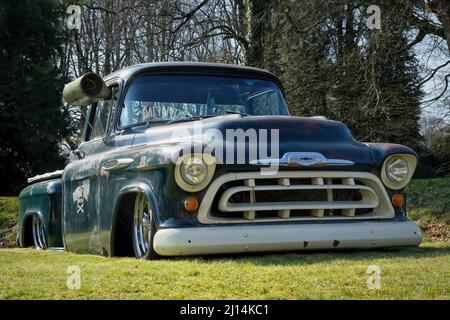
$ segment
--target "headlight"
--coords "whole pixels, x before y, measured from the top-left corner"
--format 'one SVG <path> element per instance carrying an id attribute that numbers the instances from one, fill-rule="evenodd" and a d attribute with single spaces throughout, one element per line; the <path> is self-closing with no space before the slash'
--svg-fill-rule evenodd
<path id="1" fill-rule="evenodd" d="M 386 172 L 387 176 L 392 182 L 397 183 L 401 183 L 405 181 L 408 177 L 409 175 L 409 168 L 405 160 L 402 159 L 397 157 L 393 157 L 387 162 L 386 167 Z"/>
<path id="2" fill-rule="evenodd" d="M 208 175 L 208 167 L 207 165 L 201 156 L 191 155 L 185 159 L 181 164 L 180 168 L 180 172 L 183 180 L 189 184 L 196 186 L 200 184 L 205 180 Z"/>
<path id="3" fill-rule="evenodd" d="M 416 156 L 409 154 L 397 154 L 388 157 L 384 162 L 382 169 L 381 176 L 384 185 L 390 189 L 395 190 L 403 189 L 410 181 L 417 165 L 417 160 Z"/>
<path id="4" fill-rule="evenodd" d="M 206 188 L 211 181 L 215 171 L 216 161 L 215 157 L 208 154 L 194 153 L 192 154 L 187 154 L 182 156 L 177 160 L 174 174 L 176 182 L 183 190 L 190 192 L 197 192 Z"/>

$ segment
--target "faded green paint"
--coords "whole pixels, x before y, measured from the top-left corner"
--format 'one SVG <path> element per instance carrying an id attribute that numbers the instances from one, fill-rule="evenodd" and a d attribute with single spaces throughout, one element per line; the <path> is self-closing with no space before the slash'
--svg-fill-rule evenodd
<path id="1" fill-rule="evenodd" d="M 177 123 L 144 129 L 130 129 L 123 131 L 113 127 L 106 137 L 82 143 L 79 147 L 79 152 L 85 156 L 67 165 L 61 179 L 41 182 L 32 185 L 23 190 L 20 197 L 19 241 L 24 244 L 24 224 L 27 217 L 33 214 L 39 214 L 46 226 L 49 246 L 62 246 L 63 242 L 65 249 L 72 252 L 111 255 L 113 248 L 114 227 L 116 223 L 119 204 L 122 196 L 128 193 L 143 192 L 152 203 L 155 211 L 154 216 L 158 228 L 209 227 L 198 223 L 196 216 L 185 212 L 182 206 L 182 201 L 191 194 L 184 191 L 175 183 L 172 156 L 179 153 L 183 146 L 182 138 L 170 140 L 171 136 L 187 132 L 194 136 L 193 123 Z M 202 130 L 215 129 L 223 133 L 228 129 L 280 129 L 280 143 L 279 154 L 296 151 L 318 152 L 331 159 L 336 158 L 347 159 L 354 162 L 353 166 L 336 167 L 329 170 L 341 170 L 371 172 L 379 176 L 382 163 L 391 153 L 415 153 L 411 149 L 396 145 L 368 145 L 356 141 L 345 126 L 338 122 L 287 116 L 241 117 L 237 115 L 228 115 L 209 119 L 201 120 Z M 118 105 L 122 103 L 125 89 L 130 81 L 144 72 L 162 72 L 164 65 L 157 64 L 131 67 L 104 78 L 108 85 L 119 84 Z M 202 69 L 203 74 L 209 70 L 237 73 L 270 79 L 279 83 L 272 75 L 252 69 L 207 65 L 200 67 L 196 64 L 194 69 Z M 255 167 L 248 164 L 241 165 L 217 165 L 215 177 L 229 172 L 254 171 Z M 102 166 L 114 159 L 132 159 L 133 161 L 128 167 L 115 171 L 104 171 Z M 187 65 L 165 65 L 173 73 L 177 66 L 183 72 L 191 67 Z M 404 210 L 398 210 L 396 220 L 404 220 Z M 319 131 L 324 132 L 320 140 L 313 133 Z M 120 107 L 116 107 L 115 123 L 117 122 Z M 206 190 L 196 194 L 200 200 Z"/>
<path id="2" fill-rule="evenodd" d="M 19 211 L 19 242 L 22 246 L 26 244 L 24 237 L 25 220 L 33 218 L 31 217 L 36 214 L 40 216 L 46 227 L 47 245 L 50 247 L 62 247 L 62 210 L 61 206 L 62 200 L 62 184 L 60 179 L 36 183 L 24 189 L 20 194 L 19 198 L 20 202 Z"/>

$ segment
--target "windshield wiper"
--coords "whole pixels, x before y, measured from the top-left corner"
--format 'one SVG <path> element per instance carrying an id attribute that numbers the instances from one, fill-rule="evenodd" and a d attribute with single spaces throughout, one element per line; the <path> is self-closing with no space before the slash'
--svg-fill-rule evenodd
<path id="1" fill-rule="evenodd" d="M 145 123 L 145 129 L 147 129 L 153 126 L 154 125 L 159 125 L 163 123 L 165 123 L 169 120 L 150 120 Z"/>
<path id="2" fill-rule="evenodd" d="M 208 115 L 196 116 L 185 118 L 172 120 L 167 122 L 166 124 L 178 123 L 180 122 L 195 121 L 210 118 L 222 116 L 225 114 L 235 114 L 243 116 L 248 116 L 248 114 L 246 113 L 239 112 L 235 111 L 227 110 L 222 114 Z"/>
<path id="3" fill-rule="evenodd" d="M 203 115 L 201 116 L 196 116 L 184 118 L 171 120 L 166 123 L 166 124 L 170 124 L 182 122 L 195 121 L 210 118 L 219 116 L 217 115 Z"/>
<path id="4" fill-rule="evenodd" d="M 184 118 L 171 120 L 166 122 L 165 124 L 169 125 L 170 124 L 183 122 L 194 121 L 210 118 L 217 117 L 221 116 L 221 114 L 216 114 L 214 115 L 207 115 L 195 116 Z M 239 112 L 228 110 L 223 113 L 228 114 L 237 114 L 243 116 L 248 116 L 248 114 L 246 113 Z"/>
<path id="5" fill-rule="evenodd" d="M 235 114 L 243 116 L 248 116 L 248 114 L 246 113 L 239 112 L 230 110 L 226 110 L 223 114 L 216 114 L 212 115 L 212 114 L 207 115 L 195 116 L 185 118 L 170 120 L 151 120 L 132 125 L 122 128 L 122 132 L 123 132 L 130 129 L 135 129 L 136 127 L 140 127 L 144 126 L 144 130 L 145 130 L 155 125 L 179 123 L 182 122 L 195 121 L 210 118 L 222 116 L 225 114 Z"/>
<path id="6" fill-rule="evenodd" d="M 169 120 L 152 120 L 150 121 L 142 122 L 130 125 L 125 126 L 120 128 L 120 134 L 122 134 L 131 130 L 136 130 L 137 128 L 141 128 L 141 130 L 145 130 L 154 125 L 158 125 L 166 122 Z"/>
<path id="7" fill-rule="evenodd" d="M 235 114 L 240 115 L 244 117 L 244 116 L 248 116 L 248 114 L 246 113 L 236 111 L 226 110 L 225 113 L 228 114 Z"/>

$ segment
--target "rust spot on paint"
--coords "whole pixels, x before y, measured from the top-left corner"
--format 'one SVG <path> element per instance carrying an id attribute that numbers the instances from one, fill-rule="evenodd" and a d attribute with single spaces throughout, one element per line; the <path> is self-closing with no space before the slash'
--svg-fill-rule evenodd
<path id="1" fill-rule="evenodd" d="M 341 241 L 335 240 L 333 242 L 333 247 L 335 247 L 335 248 L 339 246 L 340 242 Z"/>
<path id="2" fill-rule="evenodd" d="M 304 241 L 303 243 L 303 247 L 306 248 L 308 246 L 309 242 L 308 241 Z"/>

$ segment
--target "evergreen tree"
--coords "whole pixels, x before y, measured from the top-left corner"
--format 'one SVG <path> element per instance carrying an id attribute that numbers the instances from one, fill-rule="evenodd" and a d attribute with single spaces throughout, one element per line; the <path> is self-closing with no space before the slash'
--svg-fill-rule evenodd
<path id="1" fill-rule="evenodd" d="M 0 159 L 0 195 L 17 194 L 26 183 L 27 177 L 63 168 L 65 163 L 59 149 L 59 142 L 72 132 L 68 111 L 62 104 L 61 95 L 65 80 L 57 65 L 57 59 L 61 52 L 64 10 L 63 2 L 48 0 L 1 0 L 0 5 Z"/>
<path id="2" fill-rule="evenodd" d="M 367 79 L 366 90 L 364 94 L 363 106 L 370 110 L 368 119 L 373 128 L 370 133 L 376 141 L 394 142 L 407 145 L 411 147 L 417 147 L 421 139 L 419 123 L 420 113 L 420 102 L 423 94 L 420 87 L 420 80 L 417 60 L 413 53 L 409 50 L 405 33 L 408 27 L 406 20 L 399 20 L 399 13 L 403 12 L 401 4 L 393 5 L 385 5 L 381 0 L 379 4 L 382 10 L 382 30 L 372 33 L 368 51 L 367 64 L 371 66 Z"/>
<path id="3" fill-rule="evenodd" d="M 322 115 L 345 123 L 357 138 L 364 141 L 383 142 L 393 142 L 416 147 L 421 139 L 419 132 L 420 101 L 422 96 L 419 81 L 418 63 L 407 43 L 406 33 L 410 28 L 406 19 L 409 12 L 401 2 L 393 2 L 378 1 L 381 10 L 382 30 L 370 30 L 367 25 L 366 8 L 377 1 L 322 1 L 306 0 L 301 2 L 289 1 L 284 2 L 283 14 L 280 18 L 283 22 L 278 35 L 279 42 L 276 46 L 276 57 L 271 58 L 278 62 L 281 71 L 273 70 L 280 75 L 286 85 L 287 98 L 292 114 L 305 116 Z"/>

